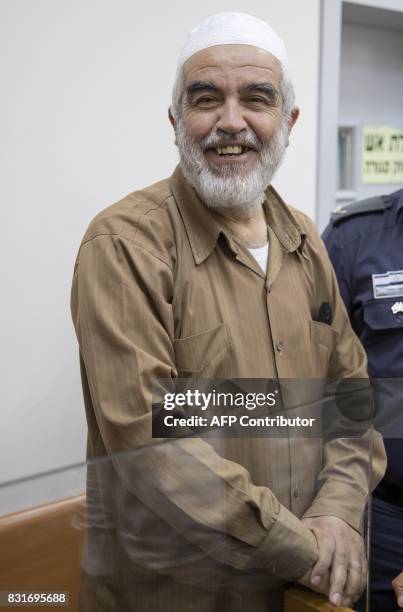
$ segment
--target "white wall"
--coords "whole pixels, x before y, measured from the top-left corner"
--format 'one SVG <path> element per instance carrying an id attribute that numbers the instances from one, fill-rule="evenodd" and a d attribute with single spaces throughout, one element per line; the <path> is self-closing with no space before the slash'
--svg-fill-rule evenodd
<path id="1" fill-rule="evenodd" d="M 129 192 L 172 173 L 177 157 L 167 113 L 177 56 L 186 31 L 210 13 L 226 10 L 244 10 L 269 21 L 285 38 L 302 113 L 285 163 L 275 183 L 287 199 L 313 216 L 315 206 L 319 32 L 319 0 L 250 0 L 246 1 L 205 0 L 200 4 L 182 0 L 139 3 L 132 0 L 2 0 L 0 7 L 0 57 L 3 93 L 0 99 L 1 138 L 0 143 L 3 238 L 1 244 L 3 312 L 2 317 L 2 425 L 0 429 L 0 482 L 63 466 L 85 458 L 85 424 L 80 387 L 76 344 L 69 312 L 69 292 L 74 259 L 83 231 L 96 212 Z"/>

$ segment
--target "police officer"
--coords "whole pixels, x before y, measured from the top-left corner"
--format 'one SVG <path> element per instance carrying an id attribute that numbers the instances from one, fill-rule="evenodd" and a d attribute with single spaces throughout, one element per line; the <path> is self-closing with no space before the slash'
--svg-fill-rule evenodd
<path id="1" fill-rule="evenodd" d="M 403 608 L 403 443 L 402 439 L 403 407 L 402 383 L 403 379 L 403 189 L 386 196 L 374 197 L 339 208 L 332 214 L 330 223 L 324 231 L 323 238 L 338 277 L 341 293 L 351 320 L 353 328 L 367 351 L 369 375 L 374 378 L 378 429 L 383 430 L 388 458 L 388 467 L 384 478 L 374 493 L 372 508 L 370 588 L 371 611 L 396 612 L 396 603 Z"/>

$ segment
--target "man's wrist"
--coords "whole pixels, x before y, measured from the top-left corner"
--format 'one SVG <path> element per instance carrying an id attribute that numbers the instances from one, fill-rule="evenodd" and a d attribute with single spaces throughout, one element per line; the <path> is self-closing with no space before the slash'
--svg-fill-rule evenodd
<path id="1" fill-rule="evenodd" d="M 249 567 L 265 567 L 272 573 L 288 581 L 295 582 L 313 567 L 318 558 L 318 547 L 316 538 L 311 530 L 307 527 L 293 514 L 283 506 L 280 506 L 277 518 L 251 560 Z"/>
<path id="2" fill-rule="evenodd" d="M 363 535 L 363 517 L 365 506 L 367 499 L 365 495 L 351 485 L 341 481 L 329 479 L 322 486 L 319 493 L 304 514 L 302 518 L 316 518 L 322 516 L 332 516 L 341 519 L 361 535 Z"/>

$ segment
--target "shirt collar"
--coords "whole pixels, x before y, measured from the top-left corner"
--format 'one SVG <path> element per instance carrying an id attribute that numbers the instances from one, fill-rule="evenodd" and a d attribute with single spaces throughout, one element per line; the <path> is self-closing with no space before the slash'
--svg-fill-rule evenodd
<path id="1" fill-rule="evenodd" d="M 205 206 L 194 189 L 184 176 L 179 164 L 173 174 L 170 181 L 170 186 L 181 215 L 188 237 L 196 264 L 200 264 L 210 255 L 217 243 L 220 235 L 224 235 L 230 248 L 234 253 L 238 253 L 237 244 L 230 232 L 222 226 L 219 216 Z M 263 204 L 265 210 L 267 222 L 286 251 L 291 252 L 303 247 L 305 234 L 301 229 L 296 220 L 279 195 L 271 185 L 266 191 L 266 198 Z"/>

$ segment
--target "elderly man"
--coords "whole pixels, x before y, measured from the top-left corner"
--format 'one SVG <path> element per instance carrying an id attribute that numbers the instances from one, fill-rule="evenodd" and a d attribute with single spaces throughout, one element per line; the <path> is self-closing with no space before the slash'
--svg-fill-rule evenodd
<path id="1" fill-rule="evenodd" d="M 366 355 L 351 329 L 327 255 L 310 220 L 285 204 L 269 183 L 281 161 L 297 114 L 284 44 L 268 25 L 246 14 L 226 13 L 210 17 L 190 32 L 180 57 L 170 112 L 181 162 L 171 178 L 130 195 L 96 217 L 84 237 L 77 260 L 73 284 L 72 311 L 80 346 L 83 387 L 89 429 L 88 458 L 111 454 L 110 463 L 89 462 L 88 507 L 89 524 L 81 596 L 81 610 L 264 611 L 281 611 L 284 585 L 296 581 L 327 594 L 333 605 L 354 601 L 365 583 L 365 554 L 360 531 L 367 494 L 368 439 L 333 439 L 322 445 L 319 438 L 186 438 L 168 442 L 151 438 L 152 386 L 181 377 L 219 379 L 341 378 L 366 376 Z M 373 445 L 374 482 L 378 481 L 384 469 L 383 445 L 376 436 Z"/>

